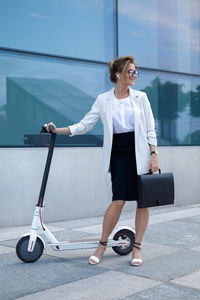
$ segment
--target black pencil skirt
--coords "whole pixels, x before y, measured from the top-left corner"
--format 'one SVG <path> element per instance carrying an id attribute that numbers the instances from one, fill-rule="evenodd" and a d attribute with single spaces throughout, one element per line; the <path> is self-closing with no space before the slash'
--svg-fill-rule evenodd
<path id="1" fill-rule="evenodd" d="M 112 200 L 114 201 L 116 200 L 135 201 L 138 199 L 137 178 L 137 174 L 135 152 L 135 139 L 134 132 L 127 132 L 125 133 L 113 134 L 113 140 L 111 156 L 111 171 L 112 191 L 113 195 Z"/>

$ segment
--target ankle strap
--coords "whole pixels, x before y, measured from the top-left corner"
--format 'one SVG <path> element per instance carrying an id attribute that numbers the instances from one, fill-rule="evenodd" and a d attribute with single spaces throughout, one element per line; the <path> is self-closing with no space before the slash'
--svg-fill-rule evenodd
<path id="1" fill-rule="evenodd" d="M 104 246 L 107 246 L 107 242 L 105 242 L 99 241 L 99 245 L 100 244 Z"/>
<path id="2" fill-rule="evenodd" d="M 133 247 L 138 249 L 140 252 L 141 249 L 142 248 L 135 245 L 133 245 Z"/>
<path id="3" fill-rule="evenodd" d="M 133 243 L 140 246 L 142 244 L 140 243 L 135 242 Z"/>

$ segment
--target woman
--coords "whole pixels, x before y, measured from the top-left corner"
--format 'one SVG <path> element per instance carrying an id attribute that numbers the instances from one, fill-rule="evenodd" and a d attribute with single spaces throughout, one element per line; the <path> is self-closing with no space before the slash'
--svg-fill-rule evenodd
<path id="1" fill-rule="evenodd" d="M 102 233 L 98 248 L 89 259 L 89 264 L 98 264 L 102 258 L 106 247 L 108 238 L 118 221 L 123 207 L 126 201 L 137 201 L 137 174 L 142 174 L 147 173 L 150 168 L 153 172 L 159 170 L 158 161 L 157 142 L 155 128 L 155 124 L 151 108 L 146 93 L 134 90 L 128 86 L 134 85 L 137 73 L 135 66 L 135 60 L 133 56 L 126 56 L 115 59 L 109 63 L 110 80 L 115 83 L 115 87 L 111 90 L 98 96 L 91 109 L 79 123 L 62 128 L 57 128 L 52 122 L 48 124 L 47 129 L 48 131 L 51 124 L 55 127 L 54 132 L 63 134 L 74 135 L 83 134 L 90 130 L 95 125 L 100 117 L 104 127 L 104 134 L 103 159 L 105 172 L 111 172 L 112 188 L 113 196 L 111 205 L 107 209 L 104 216 Z M 143 208 L 141 209 L 137 207 L 135 221 L 135 241 L 133 247 L 131 265 L 138 266 L 142 264 L 142 260 L 140 252 L 142 240 L 148 224 L 149 214 L 149 208 Z"/>

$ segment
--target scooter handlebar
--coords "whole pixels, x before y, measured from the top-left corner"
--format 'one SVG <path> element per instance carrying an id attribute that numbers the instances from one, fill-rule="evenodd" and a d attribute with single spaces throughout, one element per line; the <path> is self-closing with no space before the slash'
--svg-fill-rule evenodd
<path id="1" fill-rule="evenodd" d="M 53 133 L 53 130 L 56 128 L 52 125 L 49 127 L 50 131 L 51 132 L 48 132 L 46 128 L 47 124 L 46 124 L 44 125 L 43 125 L 41 130 L 40 133 L 49 133 Z"/>

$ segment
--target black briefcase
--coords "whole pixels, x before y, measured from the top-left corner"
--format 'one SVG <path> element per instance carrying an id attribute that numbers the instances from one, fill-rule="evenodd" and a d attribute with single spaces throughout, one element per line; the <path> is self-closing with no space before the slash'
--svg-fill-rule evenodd
<path id="1" fill-rule="evenodd" d="M 138 207 L 141 208 L 157 206 L 161 206 L 165 205 L 174 204 L 174 180 L 173 173 L 161 173 L 161 171 L 159 168 L 159 173 L 154 174 L 151 172 L 142 175 L 138 175 Z"/>

